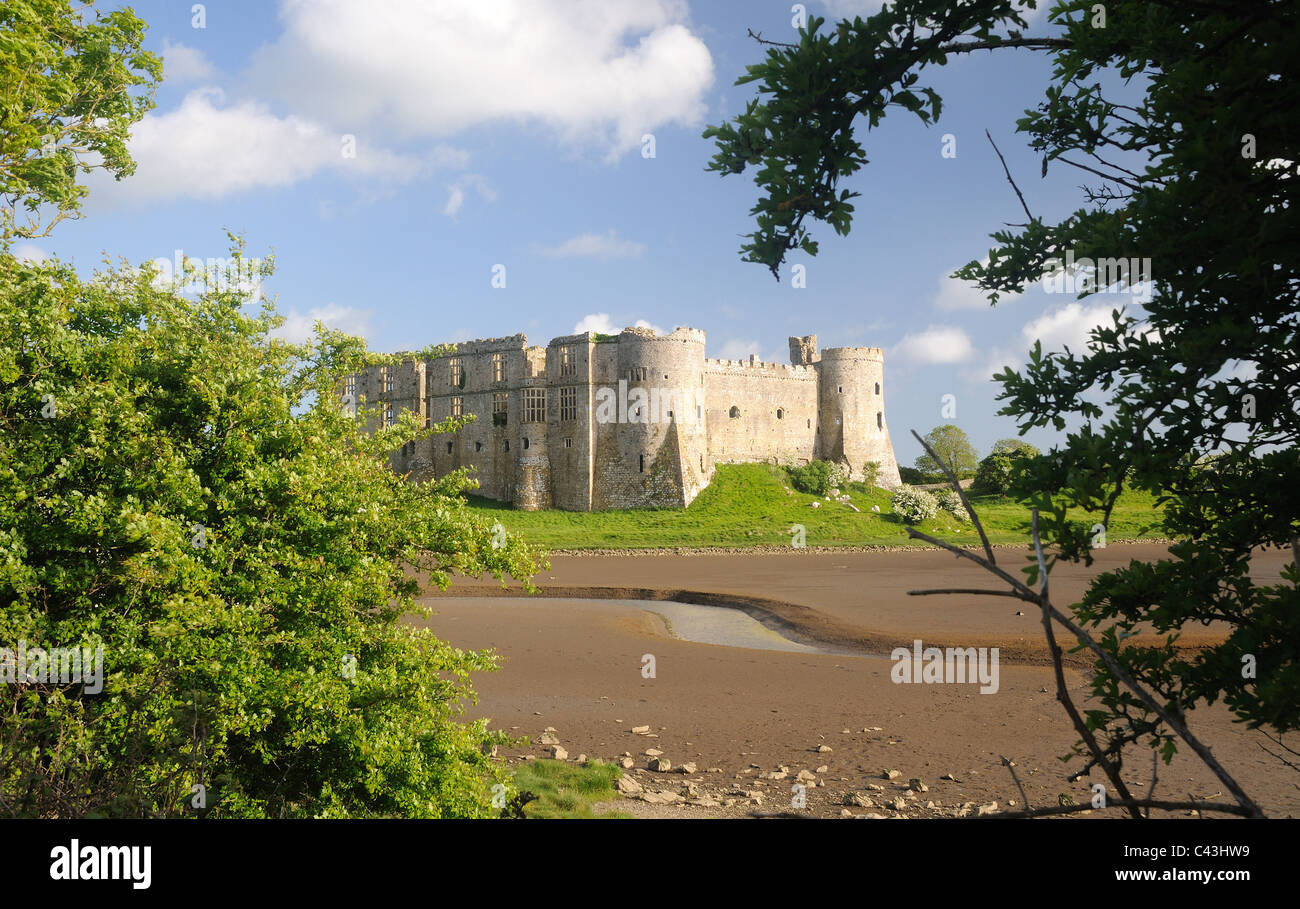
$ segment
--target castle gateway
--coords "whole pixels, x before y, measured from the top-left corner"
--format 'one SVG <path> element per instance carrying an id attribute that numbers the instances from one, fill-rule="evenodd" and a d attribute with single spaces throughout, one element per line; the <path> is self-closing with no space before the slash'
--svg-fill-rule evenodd
<path id="1" fill-rule="evenodd" d="M 613 508 L 685 507 L 710 483 L 716 463 L 766 462 L 797 465 L 819 458 L 844 464 L 853 479 L 861 479 L 867 462 L 879 464 L 878 483 L 895 487 L 901 482 L 884 415 L 883 352 L 878 348 L 833 348 L 818 352 L 816 335 L 789 339 L 791 365 L 705 358 L 705 332 L 682 326 L 661 337 L 650 329 L 626 328 L 616 337 L 587 333 L 556 338 L 545 347 L 528 347 L 525 335 L 460 343 L 446 356 L 369 369 L 350 380 L 348 390 L 366 402 L 380 401 L 380 420 L 389 425 L 405 411 L 414 411 L 428 427 L 452 416 L 475 415 L 477 419 L 460 430 L 407 444 L 389 457 L 392 468 L 415 479 L 441 476 L 462 466 L 472 468 L 482 495 L 526 509 L 596 510 Z"/>

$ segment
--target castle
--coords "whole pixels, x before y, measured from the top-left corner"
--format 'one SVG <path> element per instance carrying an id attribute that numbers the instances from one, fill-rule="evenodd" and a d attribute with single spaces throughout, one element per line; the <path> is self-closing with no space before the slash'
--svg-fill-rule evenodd
<path id="1" fill-rule="evenodd" d="M 529 346 L 524 335 L 459 343 L 449 355 L 372 368 L 348 378 L 346 392 L 356 400 L 380 402 L 377 420 L 388 426 L 405 411 L 414 411 L 427 427 L 453 416 L 476 415 L 476 420 L 457 431 L 406 444 L 389 456 L 392 469 L 417 479 L 441 476 L 460 467 L 471 467 L 484 496 L 525 509 L 553 508 L 580 511 L 620 508 L 686 506 L 710 483 L 716 463 L 770 462 L 797 466 L 819 458 L 844 464 L 852 479 L 861 479 L 866 463 L 878 463 L 877 483 L 888 487 L 901 484 L 884 414 L 882 349 L 847 347 L 818 351 L 816 335 L 789 338 L 791 364 L 705 358 L 705 332 L 680 326 L 662 337 L 651 329 L 625 328 L 617 337 L 590 332 L 556 338 L 545 347 Z"/>

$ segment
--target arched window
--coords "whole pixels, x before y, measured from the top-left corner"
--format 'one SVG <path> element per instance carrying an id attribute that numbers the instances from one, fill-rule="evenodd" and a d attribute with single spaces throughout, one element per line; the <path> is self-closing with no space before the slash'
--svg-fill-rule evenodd
<path id="1" fill-rule="evenodd" d="M 883 417 L 882 412 L 877 412 L 877 423 L 878 429 L 883 429 Z"/>
<path id="2" fill-rule="evenodd" d="M 879 383 L 875 383 L 875 393 L 878 397 L 880 394 L 880 385 Z"/>
<path id="3" fill-rule="evenodd" d="M 729 418 L 740 418 L 740 409 L 736 406 L 733 405 L 729 411 Z"/>

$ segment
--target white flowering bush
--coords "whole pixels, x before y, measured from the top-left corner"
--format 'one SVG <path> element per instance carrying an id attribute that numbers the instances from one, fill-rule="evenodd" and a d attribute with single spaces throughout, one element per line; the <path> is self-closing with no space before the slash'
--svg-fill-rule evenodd
<path id="1" fill-rule="evenodd" d="M 970 516 L 964 506 L 958 493 L 952 489 L 946 489 L 938 494 L 937 499 L 938 507 L 948 513 L 961 522 L 970 522 Z"/>
<path id="2" fill-rule="evenodd" d="M 892 510 L 908 523 L 915 524 L 936 516 L 939 510 L 939 501 L 927 491 L 908 486 L 904 486 L 894 494 L 891 500 Z"/>

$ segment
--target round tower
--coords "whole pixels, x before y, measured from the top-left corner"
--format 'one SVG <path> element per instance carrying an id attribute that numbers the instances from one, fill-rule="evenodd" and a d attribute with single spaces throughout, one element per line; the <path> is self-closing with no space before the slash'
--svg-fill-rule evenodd
<path id="1" fill-rule="evenodd" d="M 862 480 L 864 464 L 875 461 L 880 465 L 876 481 L 883 486 L 898 486 L 901 482 L 884 415 L 883 376 L 883 351 L 879 348 L 844 347 L 823 350 L 817 367 L 819 372 L 819 428 L 817 457 L 847 465 L 851 479 Z"/>
<path id="2" fill-rule="evenodd" d="M 707 446 L 704 418 L 704 331 L 679 326 L 667 335 L 657 336 L 652 329 L 627 328 L 619 335 L 617 360 L 618 418 L 614 431 L 616 459 L 605 464 L 606 480 L 628 504 L 651 506 L 685 506 L 707 485 Z"/>

